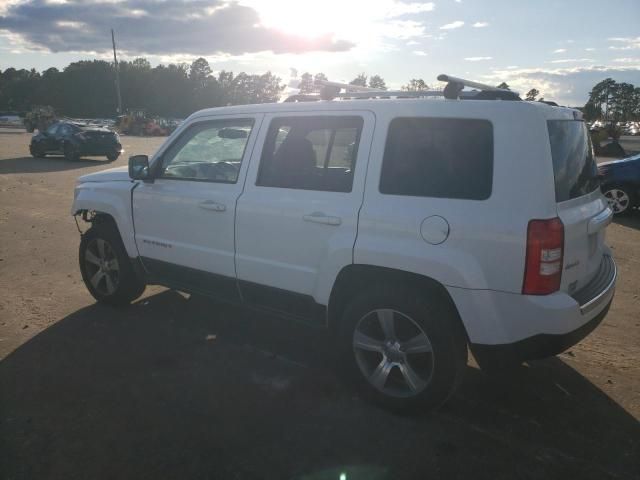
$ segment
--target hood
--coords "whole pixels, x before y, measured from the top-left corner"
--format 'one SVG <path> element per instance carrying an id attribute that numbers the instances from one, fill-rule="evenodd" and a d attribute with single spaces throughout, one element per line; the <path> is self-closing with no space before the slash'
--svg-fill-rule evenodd
<path id="1" fill-rule="evenodd" d="M 121 181 L 131 181 L 128 171 L 128 167 L 127 166 L 123 167 L 118 167 L 105 170 L 81 176 L 78 180 L 80 183 L 91 182 L 98 182 Z"/>
<path id="2" fill-rule="evenodd" d="M 598 166 L 607 166 L 612 165 L 623 164 L 640 160 L 640 155 L 635 155 L 633 156 L 621 159 L 610 161 L 598 163 Z"/>

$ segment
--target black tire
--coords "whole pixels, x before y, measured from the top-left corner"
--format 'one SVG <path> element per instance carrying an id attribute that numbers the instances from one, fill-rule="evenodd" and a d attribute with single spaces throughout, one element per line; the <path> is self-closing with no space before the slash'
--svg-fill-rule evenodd
<path id="1" fill-rule="evenodd" d="M 102 221 L 93 225 L 86 233 L 82 235 L 79 251 L 79 263 L 83 280 L 90 293 L 98 302 L 118 306 L 127 305 L 140 296 L 145 290 L 145 283 L 137 276 L 130 259 L 127 254 L 117 229 L 111 221 Z M 103 265 L 99 266 L 94 260 L 103 260 Z M 100 243 L 102 246 L 104 255 L 100 255 Z M 109 288 L 109 280 L 113 288 Z M 118 263 L 113 265 L 113 259 Z"/>
<path id="2" fill-rule="evenodd" d="M 71 161 L 76 161 L 80 159 L 80 157 L 76 146 L 71 143 L 65 143 L 64 146 L 64 156 L 66 160 Z"/>
<path id="3" fill-rule="evenodd" d="M 46 154 L 39 148 L 35 147 L 32 145 L 30 145 L 30 151 L 31 155 L 35 158 L 45 158 Z"/>
<path id="4" fill-rule="evenodd" d="M 633 190 L 625 185 L 607 185 L 602 188 L 603 193 L 613 211 L 615 216 L 622 216 L 630 214 L 636 203 L 636 199 Z"/>
<path id="5" fill-rule="evenodd" d="M 107 157 L 108 161 L 112 162 L 118 159 L 120 155 L 120 153 L 118 152 L 115 152 L 107 154 Z"/>
<path id="6" fill-rule="evenodd" d="M 379 284 L 356 296 L 344 310 L 338 334 L 341 371 L 345 373 L 364 397 L 394 411 L 433 410 L 447 401 L 461 382 L 466 369 L 467 359 L 467 338 L 456 311 L 442 294 L 409 287 L 402 288 L 391 284 Z M 369 351 L 354 347 L 354 338 L 361 338 L 362 329 L 368 326 L 373 328 L 366 335 L 384 344 L 383 351 Z M 390 312 L 396 331 L 394 336 L 397 340 L 394 347 L 385 342 L 386 335 L 382 328 L 381 312 Z M 408 340 L 417 338 L 416 333 L 427 335 L 429 352 L 408 352 Z M 380 388 L 374 386 L 365 373 L 368 366 L 372 372 L 368 377 L 373 378 L 386 361 L 390 366 Z M 405 373 L 407 362 L 411 366 L 410 371 L 418 375 L 419 382 L 412 383 L 422 387 L 414 389 Z M 375 321 L 379 321 L 380 329 L 376 335 Z M 395 352 L 389 348 L 398 348 Z"/>

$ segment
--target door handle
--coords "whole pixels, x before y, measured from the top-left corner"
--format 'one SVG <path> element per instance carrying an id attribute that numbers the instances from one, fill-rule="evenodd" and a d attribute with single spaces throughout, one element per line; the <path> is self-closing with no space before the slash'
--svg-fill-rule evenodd
<path id="1" fill-rule="evenodd" d="M 311 214 L 307 214 L 302 217 L 304 221 L 329 225 L 336 226 L 340 225 L 342 221 L 340 217 L 330 216 L 327 215 L 322 212 L 314 212 Z"/>
<path id="2" fill-rule="evenodd" d="M 226 206 L 223 204 L 219 203 L 209 200 L 200 203 L 197 205 L 201 208 L 218 212 L 223 212 L 226 210 Z"/>

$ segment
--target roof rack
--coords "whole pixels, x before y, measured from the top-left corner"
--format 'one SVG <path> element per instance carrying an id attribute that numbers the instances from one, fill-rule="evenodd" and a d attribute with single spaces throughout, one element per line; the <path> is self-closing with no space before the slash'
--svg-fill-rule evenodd
<path id="1" fill-rule="evenodd" d="M 474 99 L 511 100 L 521 100 L 518 93 L 508 89 L 504 89 L 460 78 L 445 74 L 440 74 L 437 78 L 439 81 L 448 82 L 443 91 L 446 99 L 455 99 L 460 98 L 462 91 L 465 86 L 479 90 L 473 97 Z M 467 97 L 469 92 L 465 92 Z"/>
<path id="2" fill-rule="evenodd" d="M 320 94 L 297 94 L 287 97 L 283 102 L 300 102 L 324 100 L 333 100 L 337 98 L 345 100 L 350 99 L 371 99 L 440 97 L 449 99 L 502 100 L 521 100 L 517 92 L 463 79 L 444 74 L 440 74 L 437 79 L 447 83 L 443 90 L 421 90 L 415 91 L 393 90 L 385 90 L 325 80 L 316 80 L 313 84 L 320 87 Z M 463 91 L 464 86 L 476 89 L 472 91 Z M 346 90 L 342 94 L 341 90 Z"/>

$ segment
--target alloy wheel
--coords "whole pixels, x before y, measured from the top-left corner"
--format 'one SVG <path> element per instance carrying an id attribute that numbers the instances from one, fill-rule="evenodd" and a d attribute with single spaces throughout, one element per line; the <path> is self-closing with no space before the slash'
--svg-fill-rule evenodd
<path id="1" fill-rule="evenodd" d="M 433 349 L 428 336 L 419 324 L 407 315 L 392 309 L 377 309 L 368 313 L 359 320 L 353 333 L 353 348 L 357 364 L 367 381 L 375 388 L 385 394 L 396 397 L 413 397 L 423 391 L 429 384 L 433 375 L 434 367 Z"/>
<path id="2" fill-rule="evenodd" d="M 604 196 L 605 196 L 611 209 L 612 209 L 615 214 L 619 214 L 625 212 L 629 208 L 630 204 L 630 199 L 628 194 L 623 190 L 614 188 L 605 192 Z"/>
<path id="3" fill-rule="evenodd" d="M 117 290 L 120 278 L 120 268 L 115 251 L 109 242 L 100 238 L 95 238 L 87 246 L 84 257 L 86 273 L 90 283 L 95 290 L 102 295 L 108 296 L 113 294 Z"/>

